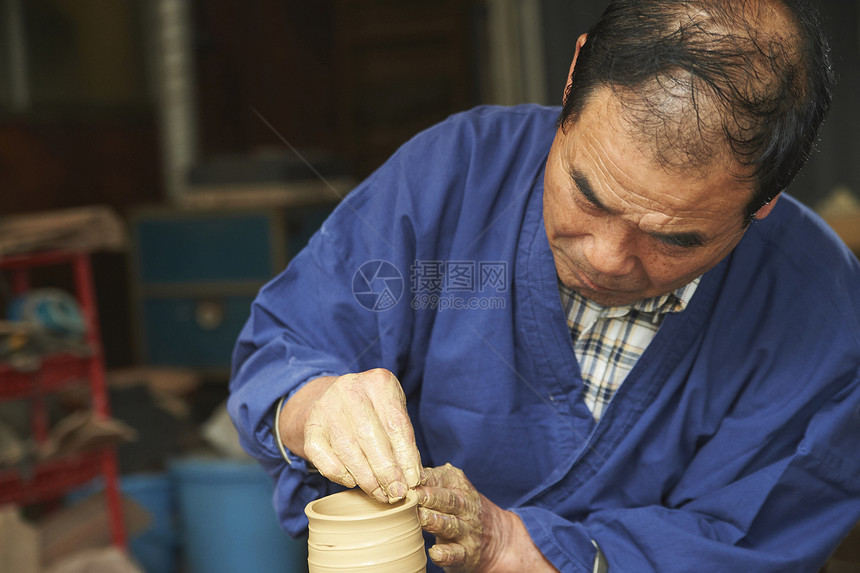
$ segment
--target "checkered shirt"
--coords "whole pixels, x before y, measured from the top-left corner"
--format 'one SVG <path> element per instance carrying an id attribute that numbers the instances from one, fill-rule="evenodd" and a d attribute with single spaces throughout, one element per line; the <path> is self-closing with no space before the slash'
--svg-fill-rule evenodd
<path id="1" fill-rule="evenodd" d="M 611 307 L 602 306 L 580 295 L 559 281 L 559 290 L 576 357 L 579 364 L 584 384 L 583 397 L 595 420 L 599 420 L 613 396 L 655 335 L 666 314 L 684 310 L 697 288 L 700 277 L 669 294 L 643 300 L 630 305 Z"/>

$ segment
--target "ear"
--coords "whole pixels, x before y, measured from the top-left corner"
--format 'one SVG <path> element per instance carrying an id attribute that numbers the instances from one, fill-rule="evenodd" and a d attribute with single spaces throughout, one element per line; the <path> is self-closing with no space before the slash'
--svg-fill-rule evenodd
<path id="1" fill-rule="evenodd" d="M 567 93 L 571 85 L 572 80 L 572 76 L 577 59 L 579 54 L 582 47 L 585 43 L 587 38 L 587 34 L 582 34 L 577 40 L 575 48 L 575 52 L 569 71 L 567 81 L 565 87 L 563 96 L 563 100 L 566 99 Z"/>
<path id="2" fill-rule="evenodd" d="M 780 195 L 781 194 L 776 194 L 768 203 L 763 206 L 755 213 L 754 218 L 756 220 L 761 220 L 768 216 L 774 207 Z"/>

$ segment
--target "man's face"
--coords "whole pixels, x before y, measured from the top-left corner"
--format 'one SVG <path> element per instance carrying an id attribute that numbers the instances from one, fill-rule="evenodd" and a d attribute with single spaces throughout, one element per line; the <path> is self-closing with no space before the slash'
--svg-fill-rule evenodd
<path id="1" fill-rule="evenodd" d="M 706 170 L 694 169 L 684 173 L 663 169 L 641 142 L 629 136 L 630 129 L 620 117 L 620 104 L 607 88 L 596 93 L 575 123 L 557 131 L 547 162 L 544 183 L 544 213 L 546 230 L 558 274 L 562 282 L 592 301 L 608 306 L 622 305 L 671 292 L 712 268 L 730 252 L 742 237 L 744 230 L 744 208 L 752 193 L 752 183 L 740 181 L 729 172 L 728 162 L 717 160 Z"/>

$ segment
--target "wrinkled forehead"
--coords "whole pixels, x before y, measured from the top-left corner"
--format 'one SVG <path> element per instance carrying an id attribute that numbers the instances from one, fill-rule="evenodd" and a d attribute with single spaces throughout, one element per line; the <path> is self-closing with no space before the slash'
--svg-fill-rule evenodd
<path id="1" fill-rule="evenodd" d="M 575 183 L 586 194 L 605 198 L 627 194 L 629 200 L 638 195 L 646 202 L 661 203 L 666 211 L 678 215 L 684 210 L 704 208 L 713 201 L 718 201 L 730 218 L 740 214 L 753 193 L 753 184 L 749 176 L 750 170 L 737 163 L 730 153 L 711 157 L 694 168 L 668 166 L 656 158 L 655 143 L 652 139 L 642 137 L 642 126 L 634 124 L 624 104 L 610 88 L 601 88 L 587 104 L 564 138 L 558 140 L 561 152 L 569 154 L 568 169 Z M 731 196 L 737 202 L 736 211 L 725 200 Z"/>
<path id="2" fill-rule="evenodd" d="M 730 173 L 740 180 L 748 180 L 752 175 L 753 170 L 738 160 L 726 135 L 724 111 L 714 98 L 701 97 L 694 93 L 695 88 L 691 84 L 696 80 L 687 73 L 679 73 L 675 75 L 656 78 L 644 89 L 617 88 L 607 87 L 597 91 L 596 99 L 605 98 L 608 119 L 616 136 L 630 142 L 646 159 L 670 173 L 705 177 L 717 171 Z M 740 120 L 733 118 L 735 125 Z"/>

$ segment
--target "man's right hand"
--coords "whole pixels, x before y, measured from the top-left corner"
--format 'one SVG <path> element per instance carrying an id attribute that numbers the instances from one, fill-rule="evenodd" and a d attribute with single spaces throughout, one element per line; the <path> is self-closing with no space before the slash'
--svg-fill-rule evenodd
<path id="1" fill-rule="evenodd" d="M 397 378 L 386 369 L 375 369 L 360 373 L 314 379 L 298 391 L 285 405 L 280 417 L 279 433 L 285 446 L 294 453 L 313 463 L 323 476 L 347 487 L 358 486 L 380 502 L 393 502 L 403 498 L 408 490 L 419 484 L 421 463 L 407 409 L 405 396 Z"/>

